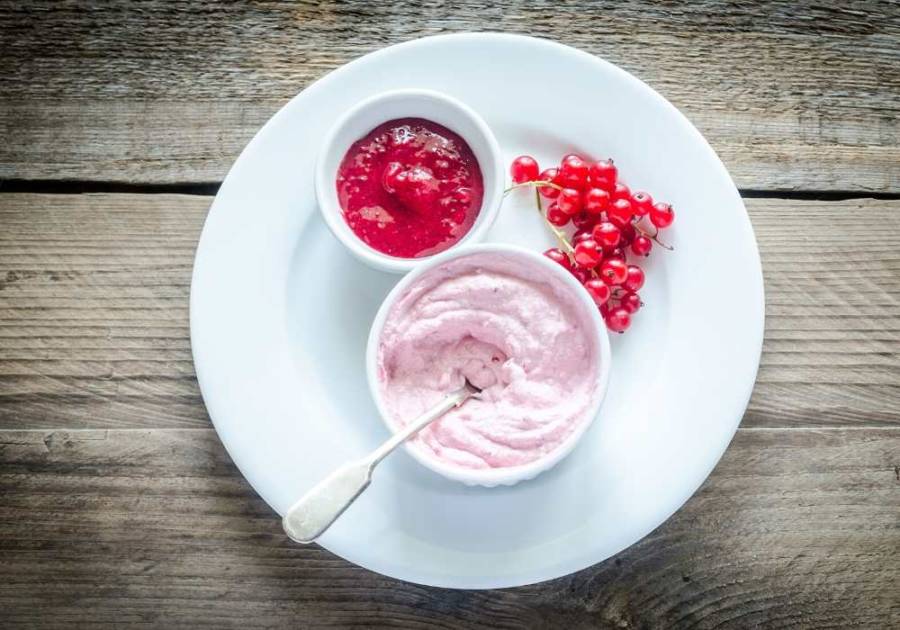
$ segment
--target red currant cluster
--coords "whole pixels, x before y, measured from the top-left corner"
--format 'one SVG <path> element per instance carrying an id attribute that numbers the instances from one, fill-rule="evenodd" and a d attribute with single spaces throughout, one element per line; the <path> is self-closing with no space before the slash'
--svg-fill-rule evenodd
<path id="1" fill-rule="evenodd" d="M 547 169 L 541 172 L 535 159 L 529 156 L 520 156 L 513 161 L 510 169 L 514 187 L 531 186 L 536 188 L 538 207 L 561 246 L 547 250 L 545 255 L 568 269 L 584 286 L 598 306 L 609 329 L 621 333 L 630 326 L 631 318 L 643 305 L 638 294 L 644 283 L 645 275 L 640 266 L 628 262 L 626 252 L 637 257 L 648 257 L 654 242 L 667 249 L 672 249 L 658 239 L 659 231 L 670 226 L 675 219 L 671 204 L 653 201 L 647 192 L 632 192 L 618 177 L 618 170 L 611 159 L 590 162 L 575 154 L 564 156 L 559 167 Z M 574 226 L 571 238 L 563 229 L 570 223 Z M 542 207 L 541 197 L 552 201 L 545 211 Z"/>

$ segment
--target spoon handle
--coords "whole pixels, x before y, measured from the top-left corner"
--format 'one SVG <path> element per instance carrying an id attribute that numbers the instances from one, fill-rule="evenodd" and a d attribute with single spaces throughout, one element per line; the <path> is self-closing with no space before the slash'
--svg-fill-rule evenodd
<path id="1" fill-rule="evenodd" d="M 283 528 L 290 539 L 305 544 L 311 543 L 327 530 L 330 525 L 343 513 L 370 483 L 372 467 L 370 461 L 366 458 L 340 467 L 306 493 L 303 497 L 288 510 L 282 521 Z"/>
<path id="2" fill-rule="evenodd" d="M 391 452 L 407 439 L 451 409 L 461 404 L 474 392 L 466 386 L 444 397 L 442 401 L 407 425 L 365 458 L 343 465 L 310 490 L 288 510 L 282 521 L 283 529 L 291 540 L 305 544 L 315 541 L 345 511 L 370 483 L 374 467 Z"/>
<path id="3" fill-rule="evenodd" d="M 473 391 L 466 387 L 462 387 L 448 395 L 434 407 L 430 409 L 405 426 L 369 455 L 367 459 L 371 461 L 373 468 L 392 451 L 423 428 L 450 410 L 460 405 L 472 395 Z"/>

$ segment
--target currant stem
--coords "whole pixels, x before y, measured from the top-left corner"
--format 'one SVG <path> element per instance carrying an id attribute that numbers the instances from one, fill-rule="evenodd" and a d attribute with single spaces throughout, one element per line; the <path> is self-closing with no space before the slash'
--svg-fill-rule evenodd
<path id="1" fill-rule="evenodd" d="M 574 249 L 565 236 L 557 227 L 551 224 L 547 218 L 546 213 L 543 211 L 540 193 L 537 187 L 535 189 L 535 195 L 537 210 L 542 217 L 546 226 L 551 230 L 557 239 L 561 247 L 567 254 L 574 254 Z"/>
<path id="2" fill-rule="evenodd" d="M 674 251 L 674 247 L 659 240 L 659 229 L 657 228 L 654 234 L 648 232 L 639 225 L 641 218 L 636 218 L 636 220 L 632 221 L 632 226 L 645 237 L 649 238 L 668 251 Z"/>
<path id="3" fill-rule="evenodd" d="M 562 191 L 564 187 L 549 181 L 537 180 L 515 184 L 504 190 L 504 195 L 516 189 L 529 186 L 534 187 L 536 191 L 542 187 L 549 187 L 557 190 Z"/>

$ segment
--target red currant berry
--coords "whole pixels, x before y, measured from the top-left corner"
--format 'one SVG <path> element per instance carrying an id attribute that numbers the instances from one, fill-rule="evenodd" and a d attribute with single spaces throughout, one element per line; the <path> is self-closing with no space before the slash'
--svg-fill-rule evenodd
<path id="1" fill-rule="evenodd" d="M 537 161 L 532 156 L 523 155 L 514 159 L 510 168 L 510 172 L 513 183 L 517 184 L 534 181 L 538 178 L 539 168 Z"/>
<path id="2" fill-rule="evenodd" d="M 624 230 L 631 222 L 614 213 L 607 212 L 607 220 L 621 230 Z"/>
<path id="3" fill-rule="evenodd" d="M 630 199 L 634 213 L 638 216 L 644 216 L 649 212 L 653 204 L 652 198 L 647 192 L 639 191 L 632 194 Z"/>
<path id="4" fill-rule="evenodd" d="M 620 305 L 630 313 L 636 313 L 643 305 L 639 296 L 636 292 L 630 291 L 620 297 Z"/>
<path id="5" fill-rule="evenodd" d="M 559 227 L 565 226 L 570 221 L 570 216 L 561 210 L 557 203 L 552 203 L 548 208 L 546 212 L 547 220 L 553 225 Z"/>
<path id="6" fill-rule="evenodd" d="M 619 247 L 605 253 L 605 259 L 612 260 L 619 260 L 625 263 L 626 257 L 624 250 Z"/>
<path id="7" fill-rule="evenodd" d="M 575 247 L 574 257 L 576 264 L 583 268 L 589 269 L 593 268 L 599 264 L 602 258 L 602 254 L 599 250 L 597 243 L 592 239 L 586 239 L 577 244 Z"/>
<path id="8" fill-rule="evenodd" d="M 643 287 L 645 279 L 645 275 L 642 269 L 636 265 L 627 265 L 627 276 L 623 284 L 623 286 L 631 291 L 636 292 L 640 290 Z"/>
<path id="9" fill-rule="evenodd" d="M 593 238 L 590 230 L 577 230 L 574 234 L 572 240 L 572 244 L 575 245 L 585 240 L 588 240 Z"/>
<path id="10" fill-rule="evenodd" d="M 585 211 L 592 214 L 598 215 L 605 211 L 609 205 L 610 201 L 610 195 L 605 190 L 598 188 L 590 188 L 585 192 L 583 202 Z"/>
<path id="11" fill-rule="evenodd" d="M 562 211 L 571 216 L 576 214 L 582 210 L 582 199 L 579 191 L 571 188 L 564 188 L 560 193 L 556 202 Z"/>
<path id="12" fill-rule="evenodd" d="M 572 266 L 571 261 L 568 255 L 558 248 L 550 248 L 544 252 L 544 256 L 559 264 L 568 270 L 570 270 Z"/>
<path id="13" fill-rule="evenodd" d="M 582 285 L 588 281 L 592 277 L 591 270 L 578 267 L 577 265 L 573 265 L 570 270 L 572 274 Z"/>
<path id="14" fill-rule="evenodd" d="M 634 240 L 636 233 L 634 226 L 629 222 L 620 228 L 621 236 L 620 247 L 626 247 Z"/>
<path id="15" fill-rule="evenodd" d="M 607 211 L 608 219 L 614 223 L 614 219 L 624 224 L 625 224 L 631 221 L 633 214 L 631 203 L 626 199 L 618 199 L 613 202 Z"/>
<path id="16" fill-rule="evenodd" d="M 631 243 L 631 251 L 638 256 L 648 256 L 652 248 L 652 241 L 644 235 L 637 235 Z"/>
<path id="17" fill-rule="evenodd" d="M 591 215 L 583 211 L 572 217 L 572 221 L 576 228 L 583 230 L 591 230 L 599 217 Z"/>
<path id="18" fill-rule="evenodd" d="M 624 261 L 617 259 L 605 259 L 600 268 L 600 276 L 607 284 L 614 285 L 621 285 L 628 277 L 627 266 Z M 577 251 L 576 253 L 576 261 L 577 259 Z"/>
<path id="19" fill-rule="evenodd" d="M 621 231 L 614 224 L 607 222 L 602 222 L 594 226 L 592 233 L 593 239 L 605 250 L 610 250 L 616 248 L 621 238 Z"/>
<path id="20" fill-rule="evenodd" d="M 563 157 L 559 171 L 559 176 L 561 181 L 561 185 L 578 190 L 583 190 L 587 186 L 589 171 L 588 164 L 580 156 L 573 154 L 569 154 Z"/>
<path id="21" fill-rule="evenodd" d="M 663 202 L 656 202 L 650 210 L 649 215 L 651 223 L 659 229 L 663 229 L 668 227 L 674 222 L 674 212 L 671 205 Z"/>
<path id="22" fill-rule="evenodd" d="M 559 185 L 558 179 L 559 173 L 558 168 L 549 168 L 540 173 L 538 179 L 541 181 L 547 181 Z M 548 186 L 543 186 L 538 188 L 540 193 L 544 198 L 551 199 L 555 199 L 559 194 L 559 190 L 556 188 Z"/>
<path id="23" fill-rule="evenodd" d="M 601 189 L 605 191 L 610 195 L 614 191 L 615 185 L 615 181 L 602 178 L 589 177 L 589 186 Z"/>
<path id="24" fill-rule="evenodd" d="M 611 289 L 601 280 L 597 278 L 592 278 L 585 282 L 584 286 L 594 301 L 599 306 L 605 304 L 609 299 L 611 295 Z"/>
<path id="25" fill-rule="evenodd" d="M 599 160 L 590 165 L 589 171 L 591 180 L 594 182 L 606 181 L 614 184 L 618 176 L 617 168 L 611 158 L 607 160 Z"/>
<path id="26" fill-rule="evenodd" d="M 613 191 L 611 195 L 613 201 L 624 199 L 630 202 L 631 198 L 631 192 L 628 186 L 621 182 L 617 182 Z"/>
<path id="27" fill-rule="evenodd" d="M 623 333 L 630 326 L 631 320 L 631 315 L 626 308 L 620 306 L 609 310 L 605 318 L 606 325 L 613 332 Z"/>

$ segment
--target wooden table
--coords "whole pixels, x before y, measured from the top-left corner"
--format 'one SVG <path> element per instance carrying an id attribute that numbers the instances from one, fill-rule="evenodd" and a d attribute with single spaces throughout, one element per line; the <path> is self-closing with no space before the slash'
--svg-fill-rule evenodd
<path id="1" fill-rule="evenodd" d="M 501 627 L 899 627 L 900 621 L 900 11 L 894 2 L 732 4 L 709 1 L 682 6 L 615 3 L 520 2 L 345 3 L 119 2 L 2 2 L 0 6 L 0 489 L 0 627 L 230 627 L 320 626 Z M 649 82 L 689 116 L 719 152 L 745 196 L 762 253 L 767 295 L 766 339 L 757 386 L 740 429 L 724 458 L 696 496 L 668 522 L 620 555 L 572 576 L 525 588 L 471 593 L 420 587 L 368 573 L 316 547 L 301 548 L 286 541 L 275 516 L 236 471 L 212 429 L 195 380 L 189 347 L 188 298 L 193 253 L 213 193 L 242 146 L 286 100 L 328 70 L 382 46 L 428 34 L 487 29 L 550 37 L 603 56 Z"/>

